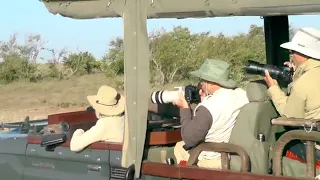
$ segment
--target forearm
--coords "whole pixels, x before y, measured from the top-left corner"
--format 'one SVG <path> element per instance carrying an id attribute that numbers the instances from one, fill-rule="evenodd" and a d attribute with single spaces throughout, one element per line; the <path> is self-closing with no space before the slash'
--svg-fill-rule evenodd
<path id="1" fill-rule="evenodd" d="M 70 143 L 70 147 L 71 151 L 80 151 L 92 143 L 100 141 L 103 136 L 103 127 L 97 127 L 96 125 L 92 127 L 92 128 L 85 132 L 79 130 L 75 131 Z"/>
<path id="2" fill-rule="evenodd" d="M 307 95 L 306 94 L 304 88 L 306 88 L 307 87 L 297 84 L 295 84 L 295 85 L 291 87 L 290 94 L 289 96 L 286 96 L 284 92 L 277 86 L 274 86 L 270 87 L 268 91 L 277 110 L 281 116 L 284 116 L 288 118 L 292 117 L 299 118 L 304 118 L 305 103 Z"/>

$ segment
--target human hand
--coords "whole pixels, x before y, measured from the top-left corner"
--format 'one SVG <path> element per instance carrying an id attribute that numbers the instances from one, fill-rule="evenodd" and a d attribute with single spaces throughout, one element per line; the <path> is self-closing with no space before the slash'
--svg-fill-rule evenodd
<path id="1" fill-rule="evenodd" d="M 265 70 L 265 75 L 264 79 L 268 86 L 269 87 L 270 87 L 276 84 L 278 82 L 272 78 L 269 73 L 268 70 Z"/>
<path id="2" fill-rule="evenodd" d="M 79 136 L 85 133 L 86 132 L 82 129 L 77 129 L 73 134 L 73 136 Z"/>
<path id="3" fill-rule="evenodd" d="M 179 107 L 180 108 L 184 109 L 189 108 L 189 106 L 185 98 L 186 97 L 184 97 L 182 92 L 178 92 L 178 97 L 176 101 L 175 101 L 171 103 Z"/>
<path id="4" fill-rule="evenodd" d="M 285 62 L 284 61 L 284 65 L 290 67 L 288 68 L 293 68 L 293 71 L 297 70 L 296 69 L 295 65 L 291 62 L 287 62 L 289 61 Z"/>

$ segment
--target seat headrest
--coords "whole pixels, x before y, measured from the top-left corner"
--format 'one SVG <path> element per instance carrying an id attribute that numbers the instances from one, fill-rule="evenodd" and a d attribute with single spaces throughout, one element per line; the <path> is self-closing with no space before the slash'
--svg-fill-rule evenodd
<path id="1" fill-rule="evenodd" d="M 252 81 L 248 83 L 246 88 L 247 94 L 247 95 L 249 102 L 262 102 L 270 100 L 270 99 L 267 92 L 267 85 L 264 80 L 255 80 L 257 81 Z"/>

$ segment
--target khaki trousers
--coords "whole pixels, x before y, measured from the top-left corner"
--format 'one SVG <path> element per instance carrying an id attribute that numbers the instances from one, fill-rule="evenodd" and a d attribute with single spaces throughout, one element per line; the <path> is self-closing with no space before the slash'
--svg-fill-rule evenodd
<path id="1" fill-rule="evenodd" d="M 177 143 L 176 144 L 174 148 L 174 154 L 177 160 L 177 165 L 182 160 L 188 161 L 190 155 L 183 147 L 185 143 L 182 141 L 181 141 Z M 221 169 L 221 158 L 218 159 L 208 160 L 205 159 L 201 160 L 198 161 L 197 165 L 200 167 L 208 168 Z"/>

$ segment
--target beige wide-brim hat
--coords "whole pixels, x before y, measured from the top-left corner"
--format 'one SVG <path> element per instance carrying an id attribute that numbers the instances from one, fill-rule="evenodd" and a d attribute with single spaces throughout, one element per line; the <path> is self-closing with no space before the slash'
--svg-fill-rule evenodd
<path id="1" fill-rule="evenodd" d="M 87 96 L 87 98 L 90 104 L 95 110 L 97 112 L 104 115 L 109 116 L 115 116 L 121 114 L 125 111 L 125 98 L 120 94 L 113 88 L 109 86 L 104 85 L 99 88 L 97 95 L 93 95 Z"/>
<path id="2" fill-rule="evenodd" d="M 285 43 L 281 44 L 280 47 L 298 52 L 312 58 L 320 60 L 320 31 L 316 29 L 312 28 L 302 28 L 297 31 L 297 32 L 292 39 L 292 41 Z"/>
<path id="3" fill-rule="evenodd" d="M 226 62 L 221 60 L 215 59 L 206 59 L 199 69 L 195 71 L 190 72 L 190 74 L 194 76 L 207 81 L 216 83 L 226 88 L 232 88 L 232 89 L 237 87 L 237 83 L 233 80 L 229 78 L 229 71 L 230 65 Z"/>

